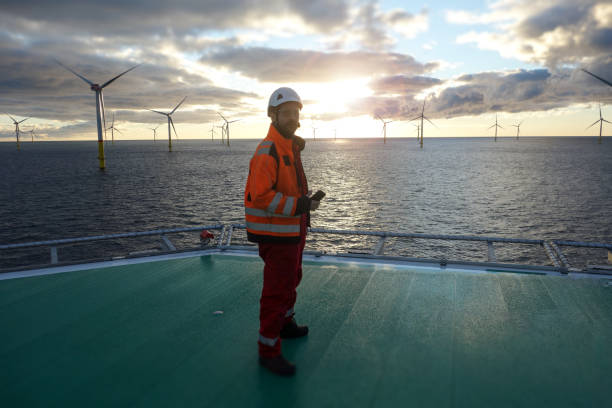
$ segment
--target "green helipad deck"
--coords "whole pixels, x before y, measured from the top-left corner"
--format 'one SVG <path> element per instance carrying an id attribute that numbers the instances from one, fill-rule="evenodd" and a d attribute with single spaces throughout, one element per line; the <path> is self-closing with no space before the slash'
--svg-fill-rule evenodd
<path id="1" fill-rule="evenodd" d="M 297 364 L 298 372 L 294 378 L 278 378 L 257 364 L 258 303 L 262 281 L 262 261 L 253 256 L 215 254 L 121 265 L 0 281 L 0 373 L 0 405 L 5 406 L 92 406 L 305 407 L 350 406 L 393 407 L 610 406 L 612 402 L 612 286 L 607 279 L 458 270 L 321 259 L 306 261 L 296 309 L 298 321 L 309 324 L 311 332 L 306 339 L 283 341 L 284 354 Z"/>

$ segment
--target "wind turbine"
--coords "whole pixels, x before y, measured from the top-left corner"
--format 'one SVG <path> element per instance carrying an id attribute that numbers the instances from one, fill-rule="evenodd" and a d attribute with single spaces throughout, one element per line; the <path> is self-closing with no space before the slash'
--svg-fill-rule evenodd
<path id="1" fill-rule="evenodd" d="M 517 127 L 517 134 L 516 138 L 518 141 L 519 137 L 520 127 L 523 122 L 522 120 L 518 125 L 512 125 L 513 127 Z"/>
<path id="2" fill-rule="evenodd" d="M 495 138 L 494 140 L 496 143 L 497 139 L 497 128 L 504 128 L 500 125 L 498 125 L 497 118 L 497 113 L 496 115 L 496 120 L 494 124 L 487 129 L 489 129 L 495 127 Z"/>
<path id="3" fill-rule="evenodd" d="M 34 125 L 30 131 L 29 129 L 29 131 L 31 135 L 31 143 L 34 143 L 35 127 Z"/>
<path id="4" fill-rule="evenodd" d="M 584 72 L 590 75 L 606 84 L 610 86 L 612 86 L 612 83 L 590 72 L 585 69 L 580 69 Z"/>
<path id="5" fill-rule="evenodd" d="M 158 126 L 162 126 L 160 125 L 159 125 L 154 128 L 150 128 L 150 130 L 152 130 L 154 134 L 154 144 L 156 141 L 156 129 L 160 127 Z"/>
<path id="6" fill-rule="evenodd" d="M 171 126 L 173 130 L 174 129 L 175 134 L 178 139 L 178 136 L 171 116 L 185 100 L 187 96 L 186 95 L 170 113 L 168 113 L 162 112 L 150 109 L 146 109 L 148 110 L 159 114 L 164 115 L 167 117 L 168 127 L 168 142 L 169 152 L 173 152 L 172 151 Z"/>
<path id="7" fill-rule="evenodd" d="M 96 104 L 96 112 L 98 136 L 98 152 L 99 166 L 101 170 L 105 170 L 104 142 L 105 128 L 106 127 L 105 120 L 103 89 L 120 77 L 142 64 L 138 64 L 134 66 L 100 85 L 92 82 L 85 77 L 79 74 L 56 60 L 58 64 L 72 73 L 90 85 L 90 89 L 95 92 Z"/>
<path id="8" fill-rule="evenodd" d="M 221 144 L 224 144 L 225 132 L 225 125 L 221 125 L 223 126 L 214 126 L 217 128 L 221 129 L 221 141 L 220 139 Z"/>
<path id="9" fill-rule="evenodd" d="M 19 137 L 20 133 L 19 124 L 29 119 L 29 117 L 21 120 L 22 121 L 18 121 L 12 117 L 12 116 L 7 113 L 7 114 L 13 122 L 15 126 L 15 131 L 17 147 L 17 150 L 20 150 L 20 142 Z"/>
<path id="10" fill-rule="evenodd" d="M 423 120 L 425 119 L 426 120 L 431 124 L 435 126 L 435 124 L 428 119 L 428 118 L 424 116 L 425 100 L 424 100 L 421 114 L 410 121 L 414 120 L 419 119 L 421 120 L 420 127 L 420 147 L 423 148 L 423 141 L 424 131 L 423 133 L 424 128 L 423 124 L 424 124 Z"/>
<path id="11" fill-rule="evenodd" d="M 602 130 L 603 122 L 610 123 L 612 123 L 606 120 L 602 117 L 601 106 L 600 104 L 599 107 L 600 119 L 599 119 L 585 129 L 586 130 L 593 126 L 599 122 L 600 126 L 600 129 L 598 143 L 601 144 L 602 142 Z"/>
<path id="12" fill-rule="evenodd" d="M 106 130 L 111 130 L 112 143 L 114 146 L 114 132 L 115 130 L 119 132 L 119 133 L 123 135 L 121 131 L 117 128 L 114 125 L 114 111 L 112 114 L 112 123 L 110 127 L 106 128 Z"/>
<path id="13" fill-rule="evenodd" d="M 224 130 L 223 132 L 225 135 L 228 148 L 230 146 L 229 135 L 229 124 L 240 120 L 241 119 L 237 119 L 230 121 L 229 121 L 219 112 L 217 112 L 225 122 L 224 126 Z"/>
<path id="14" fill-rule="evenodd" d="M 215 134 L 214 127 L 214 123 L 211 127 L 211 129 L 209 133 L 211 134 L 211 141 L 214 141 L 214 132 Z"/>
<path id="15" fill-rule="evenodd" d="M 383 120 L 379 115 L 376 115 L 376 116 L 383 124 L 382 132 L 384 137 L 383 138 L 385 144 L 386 142 L 386 128 L 387 124 L 392 122 L 394 122 L 390 120 L 388 121 Z"/>

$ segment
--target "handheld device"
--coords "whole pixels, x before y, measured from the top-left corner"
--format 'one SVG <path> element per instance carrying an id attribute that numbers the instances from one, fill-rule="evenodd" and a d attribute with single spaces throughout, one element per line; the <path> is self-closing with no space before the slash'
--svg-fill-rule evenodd
<path id="1" fill-rule="evenodd" d="M 326 193 L 320 190 L 318 190 L 315 194 L 310 197 L 311 199 L 312 200 L 319 201 L 323 198 L 325 197 Z"/>

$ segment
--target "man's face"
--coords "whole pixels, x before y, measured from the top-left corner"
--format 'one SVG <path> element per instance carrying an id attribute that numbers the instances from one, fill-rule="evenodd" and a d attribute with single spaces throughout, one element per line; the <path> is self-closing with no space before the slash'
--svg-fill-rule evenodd
<path id="1" fill-rule="evenodd" d="M 279 131 L 286 134 L 294 134 L 299 126 L 299 120 L 300 110 L 298 102 L 287 102 L 279 106 L 276 115 L 276 125 Z"/>

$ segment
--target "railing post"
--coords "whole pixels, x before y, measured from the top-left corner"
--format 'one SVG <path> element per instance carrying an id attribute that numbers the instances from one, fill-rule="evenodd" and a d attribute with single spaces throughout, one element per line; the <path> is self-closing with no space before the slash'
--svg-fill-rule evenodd
<path id="1" fill-rule="evenodd" d="M 551 246 L 555 252 L 564 268 L 569 271 L 572 268 L 571 265 L 567 259 L 562 252 L 558 245 L 553 241 L 552 243 L 551 241 Z"/>
<path id="2" fill-rule="evenodd" d="M 226 229 L 226 225 L 223 225 L 219 238 L 218 244 L 217 246 L 218 248 L 222 248 L 223 246 L 223 242 L 225 235 Z"/>
<path id="3" fill-rule="evenodd" d="M 495 249 L 492 241 L 487 241 L 488 249 L 488 262 L 497 262 L 496 256 L 495 253 Z"/>
<path id="4" fill-rule="evenodd" d="M 167 251 L 172 251 L 172 252 L 176 251 L 176 248 L 172 243 L 165 235 L 161 235 L 163 245 Z"/>
<path id="5" fill-rule="evenodd" d="M 552 262 L 555 267 L 560 268 L 562 267 L 561 262 L 560 264 L 559 260 L 555 254 L 554 250 L 552 248 L 550 243 L 544 240 L 543 244 L 542 244 L 544 248 L 547 255 Z"/>
<path id="6" fill-rule="evenodd" d="M 227 241 L 226 246 L 230 246 L 231 244 L 232 235 L 233 231 L 233 225 L 231 225 L 228 227 L 227 236 Z"/>
<path id="7" fill-rule="evenodd" d="M 378 241 L 376 246 L 373 252 L 373 255 L 381 255 L 384 248 L 384 245 L 387 238 L 386 236 L 381 236 Z"/>
<path id="8" fill-rule="evenodd" d="M 58 262 L 58 256 L 57 247 L 54 246 L 50 248 L 51 265 L 52 264 L 57 264 Z"/>

